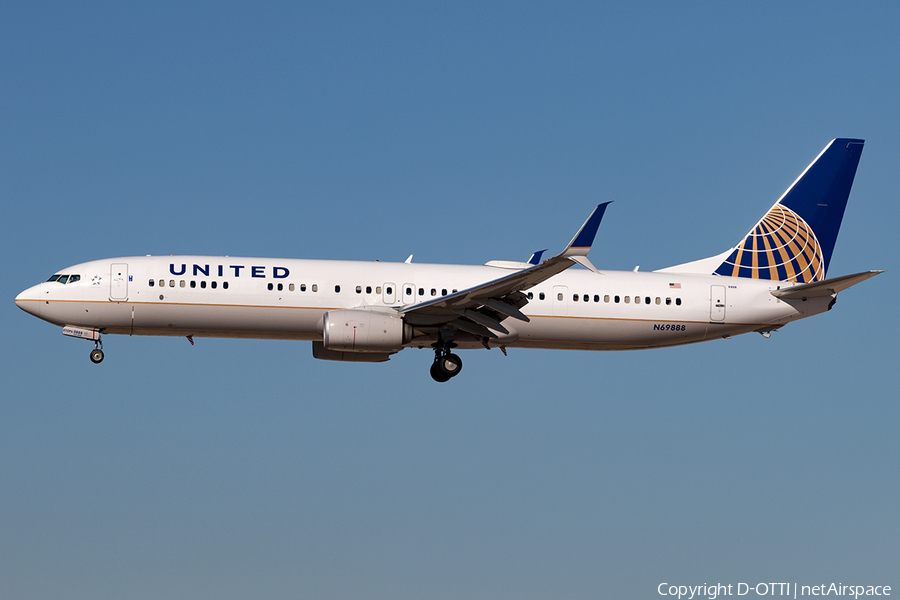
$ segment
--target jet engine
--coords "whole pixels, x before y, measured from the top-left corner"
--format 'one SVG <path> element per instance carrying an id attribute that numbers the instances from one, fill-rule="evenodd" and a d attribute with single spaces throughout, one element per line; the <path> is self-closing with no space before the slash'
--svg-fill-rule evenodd
<path id="1" fill-rule="evenodd" d="M 357 309 L 327 311 L 324 316 L 324 336 L 323 341 L 325 349 L 335 351 L 369 353 L 393 353 L 402 349 L 403 344 L 412 339 L 412 328 L 404 322 L 403 318 L 394 313 Z"/>

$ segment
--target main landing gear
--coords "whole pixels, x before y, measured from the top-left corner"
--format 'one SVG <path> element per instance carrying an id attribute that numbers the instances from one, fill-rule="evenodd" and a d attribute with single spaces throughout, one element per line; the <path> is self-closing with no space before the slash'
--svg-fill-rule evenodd
<path id="1" fill-rule="evenodd" d="M 104 354 L 102 348 L 102 342 L 99 338 L 95 342 L 95 347 L 90 353 L 90 359 L 94 364 L 98 364 L 104 360 Z"/>
<path id="2" fill-rule="evenodd" d="M 457 355 L 452 353 L 449 348 L 435 348 L 435 359 L 430 370 L 430 374 L 435 381 L 443 383 L 455 376 L 458 375 L 462 368 L 462 359 Z"/>
<path id="3" fill-rule="evenodd" d="M 462 368 L 462 359 L 457 355 L 452 353 L 452 348 L 457 347 L 453 340 L 454 336 L 451 328 L 444 328 L 439 331 L 438 336 L 438 340 L 433 346 L 435 354 L 435 358 L 430 370 L 430 374 L 435 381 L 441 383 L 446 382 L 453 377 L 459 374 Z"/>
<path id="4" fill-rule="evenodd" d="M 430 370 L 430 374 L 435 381 L 441 383 L 445 382 L 459 374 L 462 368 L 462 359 L 457 355 L 452 353 L 452 348 L 455 347 L 453 330 L 449 328 L 443 328 L 438 333 L 438 341 L 432 345 L 435 353 L 435 358 Z"/>

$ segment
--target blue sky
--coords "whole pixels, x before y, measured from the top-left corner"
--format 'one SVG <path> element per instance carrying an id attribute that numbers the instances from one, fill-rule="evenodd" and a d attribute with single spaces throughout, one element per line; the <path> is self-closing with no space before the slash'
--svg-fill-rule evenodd
<path id="1" fill-rule="evenodd" d="M 152 4 L 7 3 L 0 11 L 0 242 L 6 262 L 0 317 L 10 339 L 0 354 L 5 383 L 0 408 L 0 594 L 5 598 L 514 598 L 657 597 L 657 585 L 778 581 L 900 586 L 900 499 L 896 311 L 896 166 L 900 160 L 900 48 L 895 5 L 825 2 L 751 5 L 728 3 L 514 3 Z M 650 270 L 712 255 L 734 244 L 834 136 L 868 140 L 828 275 L 883 268 L 888 272 L 842 294 L 833 312 L 787 326 L 767 340 L 755 335 L 670 350 L 618 353 L 469 351 L 461 378 L 442 386 L 429 380 L 429 354 L 409 349 L 381 366 L 315 362 L 307 343 L 107 337 L 103 365 L 91 365 L 86 344 L 16 309 L 14 295 L 67 265 L 104 257 L 151 254 L 195 254 L 397 260 L 478 264 L 493 259 L 525 260 L 537 248 L 561 249 L 597 202 L 612 200 L 590 259 L 601 268 Z"/>

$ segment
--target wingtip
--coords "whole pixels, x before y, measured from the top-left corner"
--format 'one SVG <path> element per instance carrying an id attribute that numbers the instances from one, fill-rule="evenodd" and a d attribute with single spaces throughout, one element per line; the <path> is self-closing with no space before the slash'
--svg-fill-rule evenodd
<path id="1" fill-rule="evenodd" d="M 607 201 L 598 205 L 591 214 L 576 234 L 561 256 L 569 257 L 574 256 L 585 256 L 591 248 L 600 224 L 607 208 L 611 201 Z"/>
<path id="2" fill-rule="evenodd" d="M 532 265 L 536 265 L 540 263 L 540 260 L 543 254 L 548 249 L 545 249 L 534 252 L 531 257 L 527 262 Z"/>

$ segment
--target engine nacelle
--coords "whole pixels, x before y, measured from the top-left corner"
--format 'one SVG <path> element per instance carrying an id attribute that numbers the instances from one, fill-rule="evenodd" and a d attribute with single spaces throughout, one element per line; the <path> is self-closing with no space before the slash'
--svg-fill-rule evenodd
<path id="1" fill-rule="evenodd" d="M 412 339 L 412 328 L 398 315 L 390 313 L 358 309 L 327 311 L 324 316 L 324 347 L 329 350 L 348 352 L 377 353 L 392 353 L 401 350 L 404 343 Z"/>
<path id="2" fill-rule="evenodd" d="M 312 341 L 312 347 L 313 357 L 320 360 L 338 361 L 345 362 L 384 362 L 390 359 L 391 353 L 357 352 L 351 352 L 337 351 L 326 349 L 322 341 Z"/>

